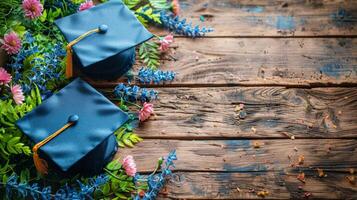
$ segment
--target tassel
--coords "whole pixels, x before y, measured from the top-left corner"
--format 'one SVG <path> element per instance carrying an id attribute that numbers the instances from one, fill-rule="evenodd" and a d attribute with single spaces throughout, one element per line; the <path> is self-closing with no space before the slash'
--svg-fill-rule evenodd
<path id="1" fill-rule="evenodd" d="M 106 32 L 107 27 L 105 24 L 103 27 L 103 25 L 99 27 L 101 28 L 96 28 L 85 33 L 81 35 L 77 38 L 69 43 L 68 44 L 66 48 L 67 55 L 66 66 L 66 78 L 71 78 L 73 75 L 73 65 L 72 61 L 73 57 L 72 52 L 72 46 L 79 42 L 80 41 L 84 38 L 94 33 L 103 32 L 103 33 Z"/>
<path id="2" fill-rule="evenodd" d="M 37 148 L 36 150 L 33 150 L 33 160 L 36 168 L 39 173 L 43 175 L 47 175 L 48 173 L 48 166 L 47 162 L 43 159 L 40 158 L 37 152 Z"/>
<path id="3" fill-rule="evenodd" d="M 66 70 L 65 75 L 66 73 L 66 78 L 71 78 L 73 75 L 73 71 L 72 56 L 72 51 L 71 46 L 68 46 L 67 49 L 67 55 L 66 66 Z"/>
<path id="4" fill-rule="evenodd" d="M 34 145 L 33 149 L 32 147 L 33 154 L 33 158 L 34 164 L 38 172 L 43 175 L 47 175 L 48 173 L 48 166 L 47 162 L 43 159 L 40 158 L 38 154 L 38 149 L 40 148 L 48 142 L 52 140 L 52 139 L 56 137 L 69 127 L 75 124 L 76 124 L 79 119 L 78 115 L 71 115 L 70 117 L 69 115 L 68 121 L 65 125 L 49 136 L 43 140 Z"/>

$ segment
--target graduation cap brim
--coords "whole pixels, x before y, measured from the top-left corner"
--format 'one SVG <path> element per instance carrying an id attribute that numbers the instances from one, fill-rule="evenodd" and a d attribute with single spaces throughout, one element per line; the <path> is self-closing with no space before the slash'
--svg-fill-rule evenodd
<path id="1" fill-rule="evenodd" d="M 154 36 L 140 23 L 132 12 L 120 1 L 111 1 L 97 5 L 91 8 L 57 20 L 55 22 L 69 43 L 88 31 L 95 29 L 103 25 L 107 27 L 106 33 L 98 33 L 92 34 L 86 37 L 73 46 L 72 48 L 82 67 L 85 68 L 107 59 L 112 60 L 112 61 L 105 64 L 120 65 L 124 57 L 116 56 L 148 40 Z M 135 52 L 131 52 L 133 55 Z"/>
<path id="2" fill-rule="evenodd" d="M 113 141 L 113 133 L 128 120 L 128 115 L 122 111 L 115 105 L 92 87 L 77 77 L 77 79 L 46 100 L 40 105 L 15 123 L 22 130 L 24 134 L 30 138 L 32 142 L 37 143 L 43 140 L 66 124 L 69 116 L 74 115 L 80 116 L 76 124 L 68 128 L 56 137 L 40 148 L 40 152 L 44 154 L 60 169 L 65 172 L 80 161 L 84 157 L 91 152 L 96 153 L 96 148 L 100 147 L 97 153 L 101 151 L 103 155 L 96 155 L 103 157 L 102 162 L 108 157 L 108 151 L 114 151 L 114 144 L 102 145 L 108 140 Z M 93 165 L 101 165 L 100 160 L 93 160 Z M 88 166 L 89 169 L 94 166 Z"/>

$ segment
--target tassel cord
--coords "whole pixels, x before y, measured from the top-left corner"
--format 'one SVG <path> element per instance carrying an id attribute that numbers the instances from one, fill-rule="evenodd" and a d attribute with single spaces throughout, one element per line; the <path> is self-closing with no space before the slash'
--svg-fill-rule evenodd
<path id="1" fill-rule="evenodd" d="M 49 174 L 48 173 L 48 166 L 47 162 L 43 159 L 41 159 L 38 153 L 39 148 L 41 147 L 50 141 L 61 133 L 66 129 L 75 123 L 73 122 L 69 122 L 66 124 L 54 133 L 49 136 L 40 142 L 35 145 L 32 149 L 33 153 L 33 158 L 35 166 L 38 172 L 39 172 L 43 175 Z"/>

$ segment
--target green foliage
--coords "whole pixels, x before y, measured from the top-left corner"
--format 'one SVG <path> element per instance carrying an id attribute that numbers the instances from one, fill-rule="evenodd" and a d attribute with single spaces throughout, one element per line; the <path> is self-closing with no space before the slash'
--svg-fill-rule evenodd
<path id="1" fill-rule="evenodd" d="M 139 50 L 139 56 L 142 60 L 149 68 L 153 69 L 157 69 L 157 68 L 160 64 L 159 60 L 160 56 L 160 54 L 159 49 L 158 51 L 159 46 L 158 44 L 152 41 L 148 41 L 140 45 Z"/>
<path id="2" fill-rule="evenodd" d="M 0 125 L 3 127 L 15 127 L 14 123 L 28 112 L 30 111 L 42 102 L 41 97 L 41 95 L 37 87 L 34 88 L 26 98 L 24 103 L 20 105 L 14 105 L 13 101 L 11 100 L 4 101 L 0 100 Z"/>
<path id="3" fill-rule="evenodd" d="M 4 129 L 0 129 L 0 146 L 1 154 L 2 154 L 6 155 L 2 157 L 10 156 L 10 154 L 21 154 L 30 155 L 31 153 L 31 152 L 30 148 L 20 141 L 21 139 L 21 137 L 17 136 L 18 137 L 13 137 L 13 135 L 9 134 L 5 134 L 5 130 Z"/>
<path id="4" fill-rule="evenodd" d="M 138 5 L 142 0 L 123 0 L 123 3 L 130 9 L 132 9 Z"/>
<path id="5" fill-rule="evenodd" d="M 45 22 L 47 21 L 51 23 L 54 23 L 55 19 L 56 19 L 60 16 L 62 12 L 60 8 L 58 8 L 54 9 L 44 10 L 42 16 L 38 18 L 41 22 Z"/>
<path id="6" fill-rule="evenodd" d="M 29 96 L 27 96 L 25 102 L 20 105 L 14 105 L 13 100 L 5 100 L 7 101 L 0 100 L 0 126 L 1 124 L 0 133 L 0 155 L 3 159 L 8 160 L 10 159 L 11 155 L 15 155 L 20 154 L 30 155 L 31 153 L 29 146 L 25 145 L 23 135 L 19 129 L 15 126 L 15 122 L 41 103 L 41 96 L 39 91 L 36 86 L 35 89 L 31 91 Z"/>
<path id="7" fill-rule="evenodd" d="M 149 0 L 150 4 L 153 8 L 162 10 L 165 9 L 169 9 L 171 7 L 167 0 Z"/>
<path id="8" fill-rule="evenodd" d="M 129 110 L 128 106 L 126 104 L 127 102 L 123 100 L 125 99 L 121 98 L 119 103 L 118 106 L 120 109 L 126 112 L 130 111 Z"/>
<path id="9" fill-rule="evenodd" d="M 9 32 L 13 31 L 15 32 L 21 37 L 25 34 L 26 30 L 26 29 L 20 21 L 14 20 L 10 20 L 12 21 L 8 21 L 4 22 L 4 24 L 0 29 L 0 35 L 3 35 Z"/>
<path id="10" fill-rule="evenodd" d="M 134 147 L 135 144 L 142 141 L 143 139 L 133 132 L 133 128 L 128 124 L 126 124 L 120 128 L 114 133 L 117 139 L 118 145 L 121 147 L 130 147 L 130 148 Z"/>
<path id="11" fill-rule="evenodd" d="M 21 0 L 1 0 L 0 3 L 0 25 L 1 23 L 0 35 L 3 35 L 9 28 L 10 26 L 10 28 L 12 27 L 8 24 L 12 22 L 10 20 L 8 23 L 9 18 L 19 18 L 15 15 L 21 15 L 20 10 Z"/>
<path id="12" fill-rule="evenodd" d="M 32 44 L 39 49 L 32 54 L 25 57 L 23 61 L 23 67 L 20 73 L 22 77 L 19 83 L 22 85 L 24 80 L 33 76 L 32 72 L 36 63 L 41 69 L 41 66 L 46 66 L 46 52 L 50 52 L 53 48 L 55 44 L 66 44 L 62 34 L 54 24 L 54 20 L 58 18 L 63 17 L 77 11 L 77 5 L 85 0 L 41 0 L 44 6 L 44 10 L 42 16 L 34 20 L 25 19 L 21 7 L 22 0 L 1 0 L 0 5 L 0 36 L 10 31 L 15 31 L 23 39 L 22 44 L 26 50 L 31 48 L 24 43 L 24 32 L 30 32 L 34 39 Z M 28 140 L 19 129 L 15 126 L 15 122 L 40 104 L 41 104 L 41 97 L 38 87 L 35 87 L 26 97 L 25 102 L 21 105 L 15 105 L 12 99 L 0 101 L 0 184 L 5 183 L 10 176 L 15 173 L 19 175 L 20 183 L 27 183 L 36 180 L 41 180 L 44 185 L 59 187 L 64 185 L 73 183 L 78 176 L 69 179 L 59 178 L 54 173 L 46 177 L 40 177 L 36 172 L 33 166 L 31 155 L 31 151 Z M 147 186 L 137 186 L 134 184 L 133 177 L 127 176 L 119 160 L 114 160 L 106 166 L 105 170 L 110 177 L 110 181 L 95 192 L 95 197 L 99 199 L 129 199 L 141 189 Z M 141 22 L 146 26 L 151 23 L 161 23 L 159 14 L 160 10 L 170 8 L 166 0 L 123 0 L 126 5 L 132 10 Z M 159 57 L 158 44 L 154 42 L 146 42 L 140 46 L 139 55 L 143 62 L 151 68 L 157 68 L 159 65 Z M 134 133 L 131 125 L 128 123 L 115 132 L 119 147 L 132 147 L 143 139 Z M 60 81 L 46 79 L 46 88 L 52 91 L 57 89 Z M 130 111 L 125 102 L 121 102 L 120 107 L 126 111 Z M 89 181 L 89 178 L 82 178 L 83 182 Z M 60 63 L 63 58 L 58 56 Z M 3 191 L 0 187 L 0 195 Z M 57 5 L 63 5 L 61 8 Z M 37 84 L 41 90 L 40 84 Z"/>
<path id="13" fill-rule="evenodd" d="M 135 10 L 135 14 L 138 19 L 143 25 L 147 27 L 149 24 L 149 22 L 154 22 L 160 24 L 161 24 L 160 16 L 159 12 L 155 12 L 153 8 L 152 8 L 148 5 L 144 5 L 146 6 L 139 7 L 139 8 Z"/>
<path id="14" fill-rule="evenodd" d="M 170 4 L 168 4 L 167 0 L 124 0 L 124 2 L 127 6 L 129 9 L 133 10 L 137 18 L 143 25 L 147 27 L 150 23 L 156 23 L 161 24 L 160 15 L 160 11 L 170 9 Z"/>
<path id="15" fill-rule="evenodd" d="M 15 122 L 41 103 L 41 96 L 39 91 L 37 87 L 34 88 L 26 98 L 24 103 L 21 105 L 15 105 L 12 100 L 0 100 L 0 158 L 3 162 L 0 163 L 0 182 L 6 182 L 7 178 L 14 172 L 16 167 L 20 175 L 21 182 L 29 181 L 30 177 L 30 173 L 29 169 L 23 167 L 22 162 L 28 162 L 32 163 L 32 159 L 29 157 L 24 157 L 23 155 L 29 156 L 31 153 L 30 147 L 28 145 L 28 141 L 23 135 L 21 131 L 15 126 Z"/>
<path id="16" fill-rule="evenodd" d="M 131 194 L 135 192 L 137 188 L 134 183 L 133 179 L 134 178 L 127 175 L 126 175 L 125 171 L 122 167 L 122 164 L 117 160 L 112 160 L 105 168 L 106 173 L 110 176 L 110 181 L 104 185 L 98 190 L 95 193 L 95 197 L 99 199 L 130 199 Z"/>

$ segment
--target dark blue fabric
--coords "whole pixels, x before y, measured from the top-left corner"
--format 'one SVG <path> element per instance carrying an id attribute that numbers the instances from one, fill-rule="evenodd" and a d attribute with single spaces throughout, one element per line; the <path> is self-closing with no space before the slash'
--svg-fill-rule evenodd
<path id="1" fill-rule="evenodd" d="M 56 20 L 56 24 L 62 32 L 69 43 L 88 31 L 99 27 L 105 24 L 108 28 L 105 33 L 95 33 L 87 37 L 80 41 L 72 47 L 74 54 L 74 66 L 82 70 L 86 74 L 95 79 L 111 79 L 118 78 L 129 70 L 132 66 L 133 56 L 135 59 L 135 46 L 140 44 L 153 37 L 153 35 L 140 23 L 132 12 L 119 0 L 114 0 L 98 5 L 90 9 Z"/>
<path id="2" fill-rule="evenodd" d="M 34 143 L 38 143 L 59 129 L 66 124 L 69 116 L 74 115 L 78 115 L 79 119 L 76 124 L 71 126 L 65 130 L 59 135 L 40 148 L 40 156 L 48 159 L 62 171 L 80 171 L 82 168 L 89 172 L 99 171 L 103 166 L 112 156 L 116 148 L 116 141 L 113 133 L 128 120 L 128 115 L 111 102 L 87 83 L 78 78 L 46 100 L 40 105 L 21 119 L 15 123 Z"/>

